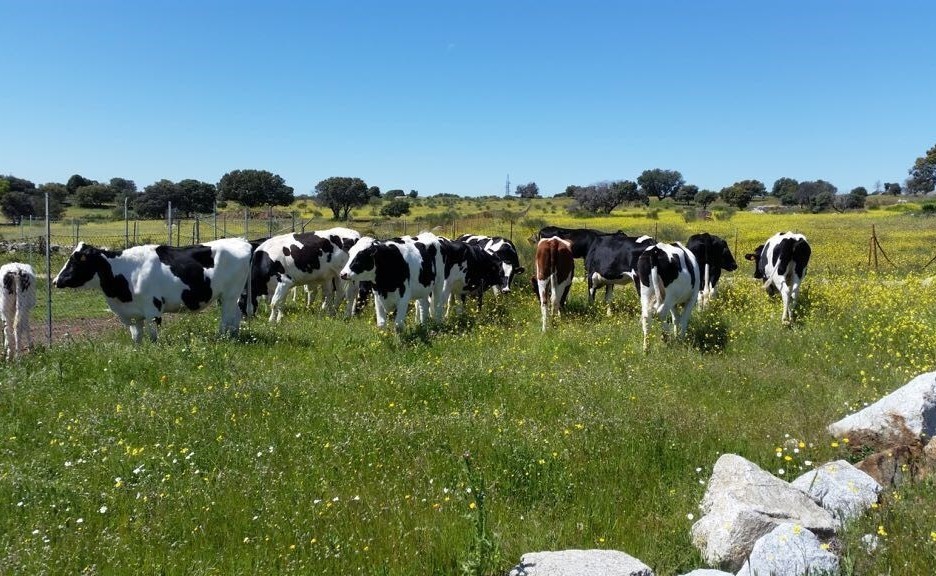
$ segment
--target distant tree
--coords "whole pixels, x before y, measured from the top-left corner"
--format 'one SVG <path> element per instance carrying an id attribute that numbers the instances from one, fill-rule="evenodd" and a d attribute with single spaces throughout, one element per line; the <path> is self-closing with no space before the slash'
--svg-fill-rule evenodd
<path id="1" fill-rule="evenodd" d="M 31 181 L 13 176 L 14 175 L 8 175 L 1 177 L 6 180 L 8 184 L 10 192 L 21 192 L 29 194 L 36 192 L 36 185 Z"/>
<path id="2" fill-rule="evenodd" d="M 381 208 L 380 215 L 386 217 L 398 217 L 410 214 L 410 201 L 399 198 L 395 198 Z"/>
<path id="3" fill-rule="evenodd" d="M 368 195 L 373 198 L 381 198 L 381 191 L 379 187 L 377 186 L 371 186 L 368 190 Z"/>
<path id="4" fill-rule="evenodd" d="M 574 197 L 574 192 L 581 187 L 574 185 L 570 185 L 562 192 L 558 193 L 554 195 L 554 198 L 569 197 Z"/>
<path id="5" fill-rule="evenodd" d="M 167 214 L 168 203 L 172 201 L 174 212 L 180 202 L 182 194 L 181 186 L 167 179 L 163 179 L 143 188 L 143 192 L 134 198 L 133 202 L 134 210 L 139 217 L 146 218 L 165 218 Z"/>
<path id="6" fill-rule="evenodd" d="M 832 203 L 832 208 L 838 212 L 843 212 L 847 210 L 861 209 L 865 207 L 865 204 L 868 193 L 864 187 L 856 187 L 849 193 L 835 196 Z"/>
<path id="7" fill-rule="evenodd" d="M 49 215 L 51 219 L 59 219 L 65 210 L 64 201 L 67 195 L 67 190 L 63 184 L 57 183 L 47 183 L 39 186 L 34 202 L 35 206 L 35 214 L 40 215 L 45 213 L 45 193 L 49 192 Z"/>
<path id="8" fill-rule="evenodd" d="M 642 197 L 638 190 L 635 182 L 626 181 L 604 182 L 584 187 L 576 186 L 570 186 L 567 190 L 571 189 L 577 207 L 587 212 L 608 214 L 615 208 L 624 202 L 637 201 Z"/>
<path id="9" fill-rule="evenodd" d="M 94 183 L 89 185 L 83 186 L 77 189 L 74 195 L 74 201 L 79 207 L 88 208 L 99 208 L 103 207 L 109 203 L 113 202 L 115 193 L 109 186 L 98 183 Z"/>
<path id="10" fill-rule="evenodd" d="M 418 196 L 418 191 L 414 189 L 411 189 L 408 194 L 408 197 L 412 199 L 416 199 Z"/>
<path id="11" fill-rule="evenodd" d="M 723 201 L 731 206 L 735 206 L 741 209 L 746 208 L 754 197 L 764 195 L 766 191 L 764 184 L 757 180 L 744 180 L 735 183 L 727 188 L 722 189 L 720 195 Z"/>
<path id="12" fill-rule="evenodd" d="M 401 189 L 393 189 L 385 192 L 383 198 L 389 200 L 391 200 L 395 198 L 402 197 L 405 195 L 404 191 Z"/>
<path id="13" fill-rule="evenodd" d="M 516 186 L 516 194 L 522 198 L 535 198 L 539 197 L 539 189 L 538 185 L 534 182 L 530 182 L 525 184 Z"/>
<path id="14" fill-rule="evenodd" d="M 680 172 L 673 170 L 651 169 L 653 170 L 646 170 L 638 177 L 637 182 L 645 195 L 649 197 L 654 196 L 661 200 L 665 198 L 674 196 L 676 192 L 684 183 L 683 177 Z"/>
<path id="15" fill-rule="evenodd" d="M 96 181 L 89 179 L 77 174 L 73 174 L 68 180 L 65 186 L 70 195 L 75 194 L 78 188 L 91 185 L 96 183 Z"/>
<path id="16" fill-rule="evenodd" d="M 936 144 L 926 152 L 925 156 L 918 157 L 914 163 L 913 167 L 909 169 L 910 178 L 908 179 L 907 186 L 909 192 L 914 193 L 926 193 L 936 189 Z"/>
<path id="17" fill-rule="evenodd" d="M 837 188 L 830 183 L 820 179 L 815 181 L 805 181 L 800 183 L 795 194 L 796 203 L 800 206 L 815 212 L 821 211 L 831 206 L 837 192 Z"/>
<path id="18" fill-rule="evenodd" d="M 291 204 L 294 199 L 294 189 L 286 184 L 282 177 L 265 170 L 245 169 L 247 170 L 234 170 L 223 175 L 217 186 L 217 197 L 222 200 L 236 201 L 245 206 L 252 207 L 265 205 L 284 206 Z"/>
<path id="19" fill-rule="evenodd" d="M 690 184 L 684 184 L 675 192 L 674 199 L 678 202 L 687 205 L 693 202 L 699 191 L 698 186 Z"/>
<path id="20" fill-rule="evenodd" d="M 8 191 L 0 195 L 0 211 L 9 218 L 13 225 L 19 225 L 23 218 L 36 215 L 35 207 L 28 194 L 21 192 Z"/>
<path id="21" fill-rule="evenodd" d="M 710 190 L 705 189 L 699 191 L 694 198 L 695 203 L 699 206 L 704 210 L 712 203 L 718 199 L 719 195 L 715 192 Z"/>
<path id="22" fill-rule="evenodd" d="M 798 181 L 792 178 L 782 177 L 775 181 L 771 190 L 771 196 L 781 199 L 781 200 L 788 195 L 791 199 L 794 196 L 799 183 Z"/>
<path id="23" fill-rule="evenodd" d="M 884 193 L 896 196 L 901 194 L 902 188 L 899 183 L 885 183 L 884 187 L 885 187 Z"/>
<path id="24" fill-rule="evenodd" d="M 315 188 L 315 198 L 316 202 L 331 209 L 335 220 L 347 220 L 352 207 L 367 205 L 368 199 L 368 189 L 366 183 L 359 178 L 345 177 L 330 177 L 319 182 Z"/>
<path id="25" fill-rule="evenodd" d="M 135 181 L 116 177 L 111 179 L 108 185 L 114 193 L 114 197 L 133 197 L 137 192 L 137 187 Z"/>
<path id="26" fill-rule="evenodd" d="M 181 194 L 178 200 L 178 205 L 174 200 L 173 205 L 175 211 L 177 206 L 179 211 L 189 215 L 196 213 L 208 213 L 213 212 L 215 202 L 217 198 L 216 185 L 192 179 L 180 180 L 177 185 Z"/>

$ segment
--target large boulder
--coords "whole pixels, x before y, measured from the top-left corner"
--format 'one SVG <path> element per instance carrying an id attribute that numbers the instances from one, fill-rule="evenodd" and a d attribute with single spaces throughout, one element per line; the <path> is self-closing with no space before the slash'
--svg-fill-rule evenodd
<path id="1" fill-rule="evenodd" d="M 928 438 L 936 435 L 936 371 L 919 375 L 902 387 L 860 411 L 828 426 L 828 432 L 835 437 L 848 437 L 851 445 L 858 446 L 867 446 L 877 449 L 898 445 L 912 444 L 919 441 L 924 436 Z"/>
<path id="2" fill-rule="evenodd" d="M 758 539 L 781 524 L 796 524 L 823 536 L 832 536 L 836 527 L 834 518 L 804 493 L 739 456 L 726 453 L 716 463 L 701 505 L 703 516 L 692 526 L 692 539 L 708 564 L 738 570 Z"/>
<path id="3" fill-rule="evenodd" d="M 519 564 L 509 572 L 510 576 L 653 576 L 653 571 L 642 562 L 623 552 L 611 550 L 566 550 L 529 553 L 523 555 Z"/>
<path id="4" fill-rule="evenodd" d="M 681 576 L 735 576 L 734 574 L 714 569 L 696 569 L 691 572 L 687 573 Z"/>
<path id="5" fill-rule="evenodd" d="M 838 574 L 839 559 L 826 548 L 815 534 L 799 525 L 791 524 L 784 524 L 778 526 L 757 541 L 748 559 L 736 576 L 801 576 L 819 574 Z"/>
<path id="6" fill-rule="evenodd" d="M 817 503 L 832 514 L 840 524 L 861 514 L 877 501 L 882 486 L 866 473 L 856 468 L 846 461 L 840 460 L 827 463 L 798 477 L 790 484 L 806 493 Z"/>

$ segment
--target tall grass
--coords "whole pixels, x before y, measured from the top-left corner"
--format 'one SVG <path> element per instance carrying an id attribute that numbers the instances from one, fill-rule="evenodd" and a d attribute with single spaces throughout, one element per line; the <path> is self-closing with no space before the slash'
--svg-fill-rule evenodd
<path id="1" fill-rule="evenodd" d="M 757 287 L 747 263 L 726 278 L 712 310 L 694 317 L 690 343 L 654 340 L 649 354 L 643 354 L 633 289 L 618 290 L 612 318 L 599 306 L 586 309 L 584 284 L 574 284 L 570 309 L 545 335 L 539 332 L 538 309 L 523 277 L 509 298 L 487 298 L 484 310 L 425 330 L 411 326 L 401 335 L 377 332 L 371 315 L 349 320 L 324 317 L 292 305 L 280 326 L 252 319 L 233 341 L 216 338 L 217 311 L 166 317 L 159 343 L 133 347 L 123 329 L 93 340 L 73 338 L 0 370 L 0 573 L 351 573 L 410 574 L 503 573 L 527 551 L 567 548 L 611 548 L 627 551 L 667 576 L 703 565 L 688 536 L 712 466 L 720 453 L 736 452 L 788 480 L 816 464 L 842 455 L 824 433 L 824 426 L 936 365 L 936 288 L 915 274 L 870 274 L 851 245 L 866 242 L 863 218 L 753 220 L 739 213 L 729 223 L 702 222 L 723 234 L 739 226 L 742 247 L 785 227 L 803 230 L 815 241 L 813 262 L 803 290 L 801 320 L 791 329 L 780 328 L 780 304 Z M 934 573 L 932 483 L 896 491 L 845 535 L 846 563 L 855 574 Z M 928 231 L 904 215 L 902 223 L 881 224 L 877 232 L 902 262 L 926 255 Z M 103 309 L 103 298 L 95 292 L 57 291 L 54 314 Z M 860 551 L 859 537 L 884 525 L 883 545 L 872 557 Z M 697 229 L 664 211 L 659 223 L 684 236 Z M 792 460 L 778 459 L 776 450 L 792 438 L 805 446 Z M 485 486 L 483 530 L 479 533 L 478 484 Z M 607 222 L 615 230 L 631 220 Z M 722 344 L 709 348 L 709 333 Z"/>

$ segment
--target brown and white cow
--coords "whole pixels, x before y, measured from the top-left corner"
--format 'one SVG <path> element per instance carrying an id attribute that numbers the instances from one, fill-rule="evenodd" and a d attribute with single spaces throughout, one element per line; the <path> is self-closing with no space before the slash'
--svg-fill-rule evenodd
<path id="1" fill-rule="evenodd" d="M 541 307 L 541 313 L 542 331 L 546 331 L 550 312 L 555 315 L 560 315 L 570 289 L 574 272 L 574 259 L 570 242 L 557 237 L 540 239 L 537 244 L 535 258 L 536 270 L 537 292 Z"/>

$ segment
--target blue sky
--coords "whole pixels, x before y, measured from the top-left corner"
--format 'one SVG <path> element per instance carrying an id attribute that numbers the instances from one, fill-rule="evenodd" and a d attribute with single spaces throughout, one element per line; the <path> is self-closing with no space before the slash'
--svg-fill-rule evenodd
<path id="1" fill-rule="evenodd" d="M 513 185 L 535 181 L 545 196 L 603 180 L 632 179 L 649 168 L 679 169 L 688 183 L 715 190 L 751 177 L 770 185 L 779 177 L 829 180 L 842 191 L 886 181 L 902 182 L 914 160 L 936 142 L 936 3 L 928 1 L 591 1 L 354 1 L 0 0 L 0 66 L 5 86 L 0 92 L 0 172 L 41 182 L 64 182 L 74 173 L 102 181 L 117 176 L 135 180 L 140 189 L 161 178 L 215 181 L 231 169 L 258 168 L 279 174 L 301 195 L 329 176 L 356 176 L 382 188 L 465 195 L 503 194 L 508 172 Z"/>

